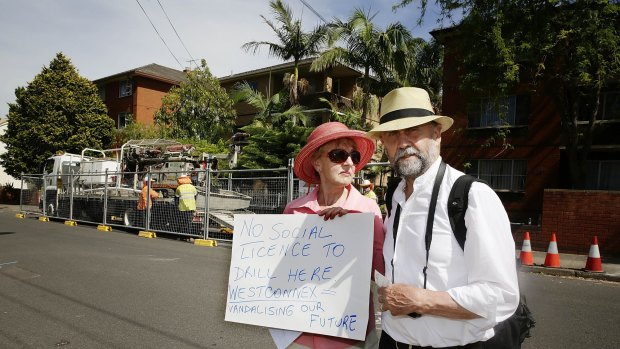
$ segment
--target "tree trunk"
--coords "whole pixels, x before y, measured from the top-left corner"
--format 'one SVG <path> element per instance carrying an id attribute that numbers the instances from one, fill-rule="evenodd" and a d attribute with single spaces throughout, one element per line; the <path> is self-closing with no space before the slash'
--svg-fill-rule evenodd
<path id="1" fill-rule="evenodd" d="M 367 113 L 368 113 L 369 93 L 370 88 L 369 83 L 369 67 L 367 66 L 364 73 L 362 91 L 363 91 L 362 102 L 361 125 L 366 127 Z"/>
<path id="2" fill-rule="evenodd" d="M 299 78 L 298 67 L 297 63 L 295 63 L 293 80 L 291 85 L 290 94 L 290 101 L 292 106 L 295 106 L 299 104 L 298 91 L 298 80 Z"/>
<path id="3" fill-rule="evenodd" d="M 588 168 L 587 163 L 592 141 L 592 136 L 601 98 L 600 88 L 591 92 L 594 99 L 594 107 L 589 116 L 587 126 L 579 127 L 578 123 L 580 108 L 579 93 L 573 88 L 568 87 L 563 89 L 561 98 L 562 118 L 563 123 L 562 128 L 564 132 L 566 140 L 566 148 L 572 189 L 586 189 Z"/>

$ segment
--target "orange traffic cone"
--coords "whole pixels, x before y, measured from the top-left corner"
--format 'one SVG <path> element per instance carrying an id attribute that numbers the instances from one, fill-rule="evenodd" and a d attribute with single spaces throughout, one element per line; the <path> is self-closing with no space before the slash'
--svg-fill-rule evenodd
<path id="1" fill-rule="evenodd" d="M 598 241 L 597 236 L 593 236 L 592 244 L 591 244 L 588 258 L 586 263 L 585 270 L 591 272 L 603 272 L 601 258 L 598 245 Z"/>
<path id="2" fill-rule="evenodd" d="M 552 233 L 551 240 L 548 249 L 544 264 L 545 267 L 554 267 L 552 268 L 560 267 L 560 257 L 558 252 L 556 236 L 555 233 Z"/>
<path id="3" fill-rule="evenodd" d="M 524 237 L 520 254 L 520 261 L 522 265 L 533 265 L 533 256 L 532 252 L 530 239 L 530 235 L 528 231 L 526 231 L 524 235 Z"/>

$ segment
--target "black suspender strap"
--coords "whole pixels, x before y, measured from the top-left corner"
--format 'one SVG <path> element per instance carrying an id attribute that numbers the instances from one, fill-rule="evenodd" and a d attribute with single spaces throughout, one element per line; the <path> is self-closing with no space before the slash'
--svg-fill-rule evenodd
<path id="1" fill-rule="evenodd" d="M 429 252 L 432 240 L 432 233 L 437 199 L 441 183 L 445 174 L 446 166 L 445 162 L 441 161 L 435 180 L 431 196 L 431 200 L 429 206 L 425 236 L 425 246 L 426 254 L 425 267 L 423 268 L 424 280 L 424 288 L 426 289 Z M 394 252 L 396 248 L 396 241 L 399 225 L 401 210 L 401 206 L 397 205 L 393 223 Z M 394 282 L 394 273 L 393 258 L 392 261 L 392 282 Z"/>
<path id="2" fill-rule="evenodd" d="M 395 212 L 393 224 L 393 234 L 394 246 L 394 250 L 395 252 L 396 244 L 396 240 L 399 224 L 401 209 L 401 208 L 400 204 L 397 204 L 396 212 Z M 392 282 L 394 282 L 394 270 L 393 257 L 391 262 L 392 266 Z"/>
<path id="3" fill-rule="evenodd" d="M 433 187 L 427 220 L 425 239 L 426 258 L 426 262 L 425 266 L 423 270 L 424 278 L 424 289 L 426 289 L 427 277 L 427 272 L 429 256 L 429 252 L 432 240 L 432 234 L 434 221 L 434 217 L 438 195 L 439 189 L 445 173 L 446 166 L 445 162 L 441 161 L 439 169 L 437 174 L 435 178 L 435 182 Z"/>

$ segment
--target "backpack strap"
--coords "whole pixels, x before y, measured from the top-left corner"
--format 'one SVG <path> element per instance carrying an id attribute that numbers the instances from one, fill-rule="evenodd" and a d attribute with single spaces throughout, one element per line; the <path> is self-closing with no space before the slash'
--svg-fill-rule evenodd
<path id="1" fill-rule="evenodd" d="M 453 233 L 461 249 L 464 250 L 464 246 L 466 239 L 467 228 L 465 225 L 465 215 L 468 205 L 468 194 L 473 182 L 487 183 L 479 179 L 470 175 L 463 175 L 456 180 L 453 185 L 450 192 L 447 204 L 448 214 Z"/>
<path id="2" fill-rule="evenodd" d="M 392 202 L 393 195 L 401 180 L 401 178 L 399 177 L 388 177 L 388 181 L 387 186 L 385 197 L 385 201 L 387 212 L 387 217 L 391 216 Z"/>

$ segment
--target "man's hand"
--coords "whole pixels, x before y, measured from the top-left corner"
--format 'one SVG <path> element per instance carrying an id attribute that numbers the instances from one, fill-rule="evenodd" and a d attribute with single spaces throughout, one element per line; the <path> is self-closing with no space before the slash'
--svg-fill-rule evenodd
<path id="1" fill-rule="evenodd" d="M 318 215 L 323 217 L 325 221 L 330 220 L 336 217 L 341 217 L 348 213 L 350 211 L 340 207 L 331 207 L 318 212 Z"/>
<path id="2" fill-rule="evenodd" d="M 407 315 L 414 312 L 423 315 L 427 314 L 454 319 L 472 319 L 480 316 L 467 310 L 455 302 L 447 292 L 424 289 L 410 285 L 402 284 L 395 284 L 387 287 L 378 288 L 378 298 L 382 311 L 389 311 L 393 316 Z"/>
<path id="3" fill-rule="evenodd" d="M 404 315 L 414 312 L 422 314 L 428 309 L 426 298 L 426 290 L 414 286 L 403 284 L 396 284 L 381 288 L 378 289 L 379 299 L 382 311 L 390 311 L 391 314 L 395 316 Z"/>

